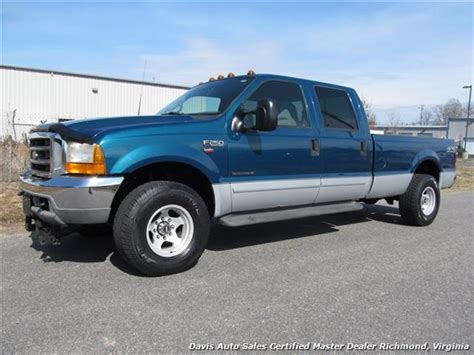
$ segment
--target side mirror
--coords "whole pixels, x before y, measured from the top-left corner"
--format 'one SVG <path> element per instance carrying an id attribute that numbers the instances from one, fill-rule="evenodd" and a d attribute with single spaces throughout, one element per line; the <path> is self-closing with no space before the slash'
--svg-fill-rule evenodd
<path id="1" fill-rule="evenodd" d="M 255 131 L 255 130 L 262 131 L 271 131 L 276 129 L 277 125 L 277 110 L 275 105 L 272 100 L 267 99 L 263 99 L 258 101 L 257 106 L 255 111 L 249 111 L 239 110 L 234 118 L 232 122 L 232 131 L 236 132 Z M 254 124 L 256 125 L 248 126 L 244 123 L 246 115 L 255 115 L 256 119 Z"/>
<path id="2" fill-rule="evenodd" d="M 256 113 L 256 129 L 259 131 L 272 131 L 276 129 L 278 121 L 277 118 L 278 114 L 277 112 L 276 105 L 271 100 L 267 99 L 263 99 L 258 101 L 256 110 L 255 115 Z"/>

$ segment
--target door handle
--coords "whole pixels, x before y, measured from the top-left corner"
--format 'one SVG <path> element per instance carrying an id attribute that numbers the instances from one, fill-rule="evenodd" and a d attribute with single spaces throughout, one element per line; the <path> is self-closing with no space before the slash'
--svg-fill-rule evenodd
<path id="1" fill-rule="evenodd" d="M 320 144 L 318 139 L 312 139 L 311 142 L 311 156 L 319 156 L 320 154 Z"/>
<path id="2" fill-rule="evenodd" d="M 366 141 L 360 141 L 360 155 L 364 157 L 367 156 L 367 145 Z"/>

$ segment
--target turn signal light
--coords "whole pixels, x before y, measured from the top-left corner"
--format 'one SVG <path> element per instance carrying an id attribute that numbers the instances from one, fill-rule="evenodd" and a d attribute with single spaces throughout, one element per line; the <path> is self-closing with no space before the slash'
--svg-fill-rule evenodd
<path id="1" fill-rule="evenodd" d="M 66 163 L 66 172 L 70 174 L 98 175 L 106 175 L 106 167 L 104 154 L 102 149 L 98 144 L 94 145 L 93 162 L 89 163 L 70 162 Z"/>

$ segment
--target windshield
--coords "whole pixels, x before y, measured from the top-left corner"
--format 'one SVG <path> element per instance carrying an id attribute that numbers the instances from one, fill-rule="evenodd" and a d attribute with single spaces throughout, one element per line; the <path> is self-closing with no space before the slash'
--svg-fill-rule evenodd
<path id="1" fill-rule="evenodd" d="M 218 80 L 198 85 L 194 87 L 165 107 L 156 114 L 160 115 L 216 115 L 224 112 L 232 102 L 253 79 L 253 77 L 236 77 Z"/>

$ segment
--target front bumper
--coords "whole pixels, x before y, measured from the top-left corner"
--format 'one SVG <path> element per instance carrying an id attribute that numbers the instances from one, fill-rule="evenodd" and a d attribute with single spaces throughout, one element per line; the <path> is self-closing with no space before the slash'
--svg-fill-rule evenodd
<path id="1" fill-rule="evenodd" d="M 110 177 L 60 176 L 46 180 L 32 176 L 29 171 L 20 177 L 20 188 L 23 193 L 23 203 L 24 213 L 27 218 L 39 220 L 47 224 L 59 226 L 106 223 L 109 217 L 113 200 L 118 189 L 124 177 Z"/>

